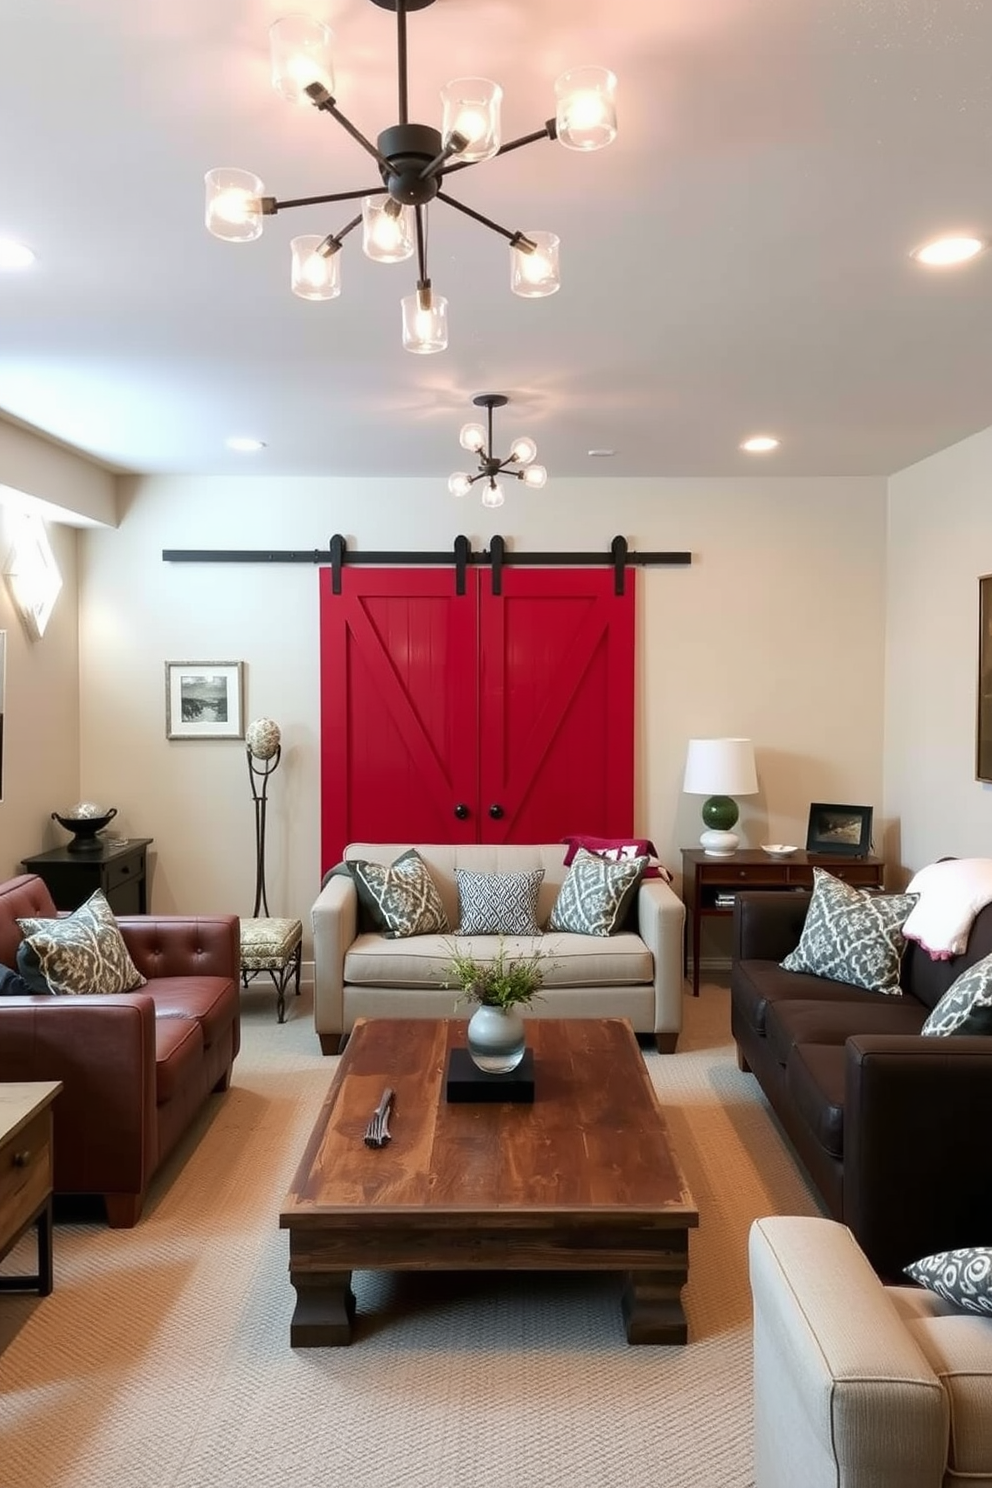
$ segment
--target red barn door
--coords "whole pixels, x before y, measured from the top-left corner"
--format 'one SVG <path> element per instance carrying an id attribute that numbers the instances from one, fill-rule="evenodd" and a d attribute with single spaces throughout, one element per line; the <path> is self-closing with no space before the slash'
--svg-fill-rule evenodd
<path id="1" fill-rule="evenodd" d="M 502 595 L 493 595 L 491 572 L 468 569 L 465 595 L 455 595 L 455 573 L 450 569 L 343 569 L 341 595 L 331 593 L 331 570 L 321 569 L 322 854 L 325 869 L 338 860 L 347 841 L 550 842 L 572 832 L 625 836 L 633 827 L 634 572 L 627 570 L 624 596 L 616 596 L 610 569 L 526 569 L 507 566 L 502 571 Z"/>

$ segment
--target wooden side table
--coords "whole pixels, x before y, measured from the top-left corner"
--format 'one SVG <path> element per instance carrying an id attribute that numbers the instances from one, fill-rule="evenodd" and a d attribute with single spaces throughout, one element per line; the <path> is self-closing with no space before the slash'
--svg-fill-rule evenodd
<path id="1" fill-rule="evenodd" d="M 812 889 L 814 867 L 822 867 L 835 876 L 860 888 L 882 889 L 885 861 L 873 855 L 857 858 L 798 850 L 787 857 L 774 857 L 759 849 L 743 849 L 725 858 L 711 856 L 698 849 L 682 849 L 683 877 L 682 894 L 691 931 L 692 995 L 699 996 L 700 925 L 706 917 L 732 917 L 734 893 L 739 890 L 779 890 L 793 888 Z"/>
<path id="2" fill-rule="evenodd" d="M 37 1275 L 0 1277 L 0 1290 L 37 1290 L 43 1297 L 53 1290 L 52 1225 L 53 1151 L 52 1133 L 53 1125 L 52 1103 L 63 1087 L 60 1081 L 0 1083 L 0 1259 L 6 1255 L 32 1224 L 37 1228 Z"/>
<path id="3" fill-rule="evenodd" d="M 120 842 L 101 841 L 98 850 L 86 852 L 71 851 L 65 846 L 39 853 L 20 861 L 24 869 L 41 877 L 48 887 L 57 908 L 63 910 L 75 910 L 99 887 L 116 915 L 147 914 L 147 898 L 146 849 L 154 839 L 128 839 Z"/>

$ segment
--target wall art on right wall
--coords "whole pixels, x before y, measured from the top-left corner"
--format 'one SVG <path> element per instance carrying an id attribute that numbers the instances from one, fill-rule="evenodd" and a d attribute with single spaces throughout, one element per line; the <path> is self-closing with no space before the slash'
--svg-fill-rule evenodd
<path id="1" fill-rule="evenodd" d="M 981 781 L 992 783 L 992 574 L 979 579 L 979 616 L 978 683 L 976 741 L 976 778 Z"/>

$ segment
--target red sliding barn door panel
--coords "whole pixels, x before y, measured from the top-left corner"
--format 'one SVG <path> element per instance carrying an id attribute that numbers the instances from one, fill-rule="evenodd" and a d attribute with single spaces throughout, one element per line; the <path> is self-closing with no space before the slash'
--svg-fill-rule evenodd
<path id="1" fill-rule="evenodd" d="M 492 595 L 490 574 L 480 574 L 480 775 L 483 841 L 550 842 L 577 831 L 606 836 L 630 834 L 633 823 L 634 633 L 634 573 L 627 570 L 624 596 L 615 596 L 613 571 L 604 569 L 529 569 L 508 567 L 502 571 L 502 595 Z"/>
<path id="2" fill-rule="evenodd" d="M 476 840 L 475 803 L 478 795 L 477 572 L 468 570 L 465 596 L 456 596 L 452 569 L 376 570 L 344 569 L 341 595 L 331 593 L 332 570 L 320 570 L 321 650 L 322 855 L 324 869 L 334 865 L 348 841 L 393 841 L 454 842 Z M 457 804 L 466 804 L 471 813 L 462 820 L 454 814 Z"/>
<path id="3" fill-rule="evenodd" d="M 320 570 L 321 646 L 322 868 L 333 866 L 348 841 L 552 842 L 570 833 L 627 836 L 633 827 L 634 632 L 634 572 L 626 570 L 624 596 L 615 595 L 612 569 L 527 569 L 508 566 L 502 570 L 502 595 L 492 594 L 492 572 L 468 568 L 465 594 L 458 597 L 453 569 L 343 569 L 341 595 L 332 594 L 332 570 Z"/>

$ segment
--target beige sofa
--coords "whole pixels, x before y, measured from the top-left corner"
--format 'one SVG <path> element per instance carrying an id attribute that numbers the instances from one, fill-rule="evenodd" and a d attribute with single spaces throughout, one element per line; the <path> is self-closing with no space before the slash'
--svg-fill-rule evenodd
<path id="1" fill-rule="evenodd" d="M 528 1011 L 528 1017 L 628 1017 L 636 1033 L 653 1035 L 661 1052 L 674 1052 L 682 1023 L 684 906 L 666 882 L 656 877 L 642 881 L 629 928 L 608 938 L 556 932 L 537 937 L 506 937 L 509 955 L 526 955 L 539 946 L 547 957 L 541 997 Z M 468 1017 L 469 1007 L 456 1004 L 457 991 L 443 987 L 451 935 L 426 935 L 397 940 L 358 931 L 358 895 L 348 876 L 330 876 L 312 908 L 315 1028 L 325 1053 L 336 1053 L 358 1017 Z M 459 923 L 455 867 L 477 872 L 520 872 L 542 867 L 545 871 L 538 902 L 538 922 L 545 925 L 566 872 L 562 843 L 535 845 L 445 845 L 356 843 L 345 848 L 345 859 L 363 858 L 388 864 L 413 845 L 423 858 L 440 893 L 452 930 Z M 479 959 L 497 949 L 498 936 L 460 936 L 457 943 Z"/>
<path id="2" fill-rule="evenodd" d="M 755 1488 L 932 1488 L 992 1484 L 992 1318 L 966 1311 L 922 1288 L 881 1284 L 846 1226 L 825 1218 L 776 1217 L 755 1221 L 749 1236 L 749 1264 L 754 1307 L 754 1390 Z"/>

